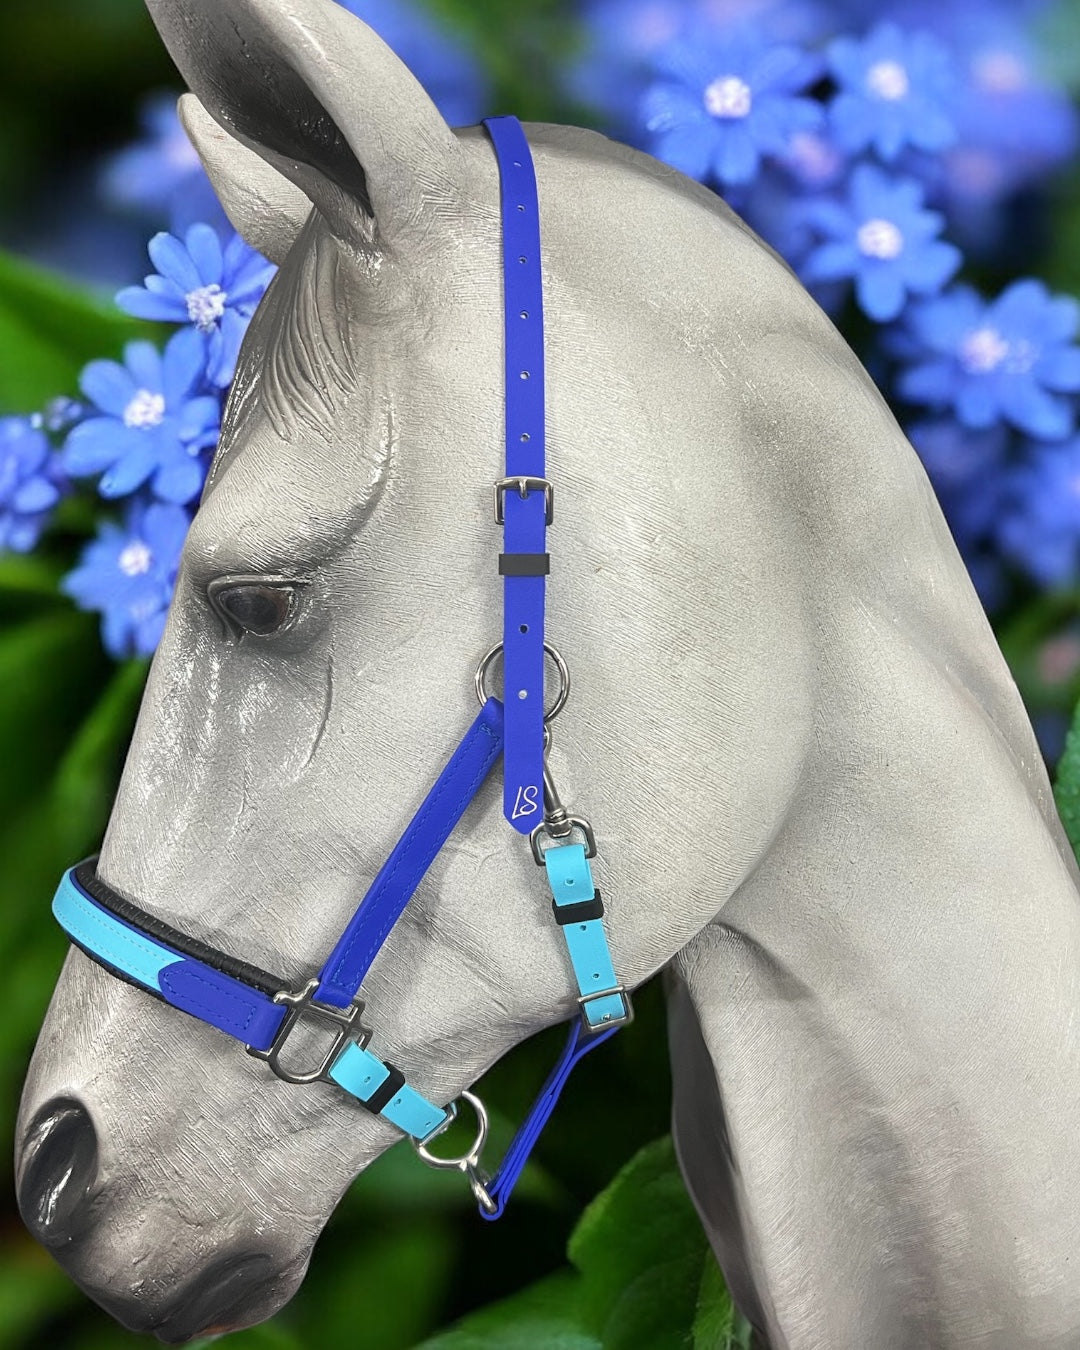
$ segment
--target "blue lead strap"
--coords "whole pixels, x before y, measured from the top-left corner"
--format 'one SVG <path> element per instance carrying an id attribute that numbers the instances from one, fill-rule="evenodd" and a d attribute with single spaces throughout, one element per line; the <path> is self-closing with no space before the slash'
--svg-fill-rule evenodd
<path id="1" fill-rule="evenodd" d="M 549 564 L 545 530 L 551 519 L 552 491 L 546 478 L 544 336 L 538 196 L 531 152 L 523 130 L 515 116 L 486 118 L 484 124 L 493 145 L 499 167 L 503 252 L 505 391 L 505 478 L 496 487 L 496 516 L 504 525 L 504 549 L 498 565 L 504 580 L 503 646 L 505 723 L 504 777 L 504 815 L 515 829 L 527 835 L 540 821 L 543 807 L 544 623 L 545 587 Z"/>

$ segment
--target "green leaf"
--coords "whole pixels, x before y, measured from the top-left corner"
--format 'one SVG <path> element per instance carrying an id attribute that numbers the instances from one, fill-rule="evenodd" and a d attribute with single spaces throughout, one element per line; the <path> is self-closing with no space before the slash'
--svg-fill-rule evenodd
<path id="1" fill-rule="evenodd" d="M 0 251 L 0 412 L 27 412 L 38 408 L 57 395 L 76 392 L 78 371 L 91 358 L 118 356 L 126 339 L 155 333 L 154 327 L 125 315 L 108 302 L 43 269 Z"/>
<path id="2" fill-rule="evenodd" d="M 748 1350 L 751 1344 L 752 1326 L 736 1309 L 716 1261 L 706 1259 L 698 1295 L 697 1310 L 692 1330 L 693 1350 Z"/>
<path id="3" fill-rule="evenodd" d="M 455 1328 L 424 1342 L 417 1350 L 604 1350 L 600 1340 L 581 1327 L 578 1309 L 581 1282 L 572 1272 L 562 1271 L 548 1277 L 511 1296 L 467 1317 Z"/>
<path id="4" fill-rule="evenodd" d="M 630 1286 L 640 1277 L 655 1269 L 682 1263 L 693 1268 L 693 1293 L 690 1300 L 689 1324 L 706 1244 L 703 1232 L 679 1174 L 670 1136 L 646 1146 L 621 1170 L 609 1187 L 589 1204 L 569 1242 L 569 1258 L 585 1277 L 588 1310 L 602 1327 Z M 680 1289 L 675 1299 L 681 1316 L 684 1291 Z"/>
<path id="5" fill-rule="evenodd" d="M 750 1331 L 734 1309 L 678 1171 L 671 1139 L 666 1137 L 644 1147 L 588 1207 L 569 1241 L 569 1255 L 573 1266 L 461 1320 L 457 1327 L 423 1344 L 422 1350 L 594 1350 L 714 1350 L 737 1350 Z"/>
<path id="6" fill-rule="evenodd" d="M 1058 765 L 1053 791 L 1057 808 L 1067 835 L 1074 851 L 1080 860 L 1080 705 L 1077 705 L 1066 739 L 1065 747 Z"/>

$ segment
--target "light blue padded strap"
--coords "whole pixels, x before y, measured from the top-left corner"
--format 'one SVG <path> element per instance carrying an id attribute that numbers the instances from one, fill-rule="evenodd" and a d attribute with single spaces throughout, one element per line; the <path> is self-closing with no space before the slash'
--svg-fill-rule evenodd
<path id="1" fill-rule="evenodd" d="M 362 1102 L 366 1103 L 391 1074 L 388 1066 L 369 1051 L 352 1042 L 339 1056 L 329 1071 L 329 1076 L 341 1087 Z M 395 1094 L 378 1112 L 400 1129 L 417 1140 L 423 1139 L 447 1119 L 448 1112 L 428 1101 L 404 1082 Z"/>
<path id="2" fill-rule="evenodd" d="M 287 1010 L 267 994 L 161 942 L 112 913 L 82 889 L 72 868 L 63 876 L 53 901 L 53 913 L 61 926 L 78 946 L 105 966 L 164 999 L 168 1003 L 263 1051 L 270 1047 Z"/>
<path id="3" fill-rule="evenodd" d="M 608 997 L 592 997 L 618 985 L 602 920 L 598 917 L 561 925 L 580 995 L 590 1000 L 583 1004 L 583 1013 L 590 1027 L 598 1030 L 608 1024 L 626 1020 L 626 1007 L 622 993 L 613 993 Z M 556 908 L 585 903 L 594 899 L 596 892 L 584 844 L 551 845 L 544 850 L 544 861 Z"/>

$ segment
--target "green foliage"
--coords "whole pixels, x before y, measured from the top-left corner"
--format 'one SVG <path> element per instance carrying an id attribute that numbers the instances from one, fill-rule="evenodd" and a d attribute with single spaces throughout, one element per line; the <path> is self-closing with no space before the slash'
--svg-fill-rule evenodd
<path id="1" fill-rule="evenodd" d="M 1059 764 L 1054 787 L 1055 802 L 1067 835 L 1076 853 L 1080 856 L 1080 705 L 1078 705 L 1066 738 L 1065 748 Z"/>
<path id="2" fill-rule="evenodd" d="M 664 1137 L 641 1150 L 586 1210 L 570 1238 L 568 1253 L 573 1269 L 560 1271 L 504 1300 L 466 1318 L 453 1329 L 424 1343 L 422 1350 L 687 1350 L 735 1350 L 749 1345 L 749 1327 L 736 1313 L 679 1175 L 670 1138 Z"/>
<path id="3" fill-rule="evenodd" d="M 0 413 L 31 412 L 60 394 L 75 394 L 78 371 L 93 357 L 117 357 L 124 341 L 150 331 L 147 325 L 127 317 L 110 304 L 74 287 L 71 283 L 0 251 Z"/>

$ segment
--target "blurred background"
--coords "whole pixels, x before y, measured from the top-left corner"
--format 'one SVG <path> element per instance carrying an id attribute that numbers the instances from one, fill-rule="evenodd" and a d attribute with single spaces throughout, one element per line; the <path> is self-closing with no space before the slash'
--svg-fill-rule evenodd
<path id="1" fill-rule="evenodd" d="M 1065 741 L 1080 688 L 1080 347 L 1080 117 L 1080 0 L 950 0 L 514 0 L 346 0 L 411 66 L 453 125 L 498 112 L 596 127 L 655 154 L 721 192 L 793 266 L 866 363 L 920 452 L 1031 714 L 1074 843 L 1078 776 Z M 174 117 L 178 81 L 139 0 L 8 0 L 0 11 L 0 764 L 0 933 L 7 995 L 0 1023 L 0 1123 L 9 1142 L 21 1079 L 66 945 L 47 912 L 59 872 L 98 844 L 231 377 L 236 345 L 273 269 L 235 239 Z M 458 1180 L 421 1169 L 409 1150 L 395 1149 L 355 1186 L 334 1217 L 301 1294 L 271 1325 L 228 1338 L 230 1345 L 292 1348 L 354 1342 L 355 1309 L 366 1308 L 370 1350 L 406 1350 L 469 1312 L 465 1330 L 438 1339 L 438 1346 L 745 1346 L 677 1181 L 667 1144 L 668 1088 L 661 992 L 642 991 L 636 1025 L 599 1053 L 569 1092 L 502 1224 L 479 1223 Z M 20 1226 L 4 1145 L 0 1346 L 128 1347 L 137 1341 L 92 1307 Z M 184 352 L 199 351 L 183 400 L 201 416 L 181 435 L 173 413 L 145 421 L 141 460 L 117 430 L 129 409 L 109 405 L 106 374 L 151 397 Z M 512 1055 L 482 1086 L 504 1144 L 556 1056 L 560 1031 Z M 604 1282 L 585 1322 L 553 1328 L 536 1310 Z M 578 1231 L 567 1265 L 566 1241 L 583 1208 L 637 1154 L 636 1161 Z M 602 1227 L 617 1221 L 620 1232 L 656 1230 L 633 1250 Z M 129 343 L 162 351 L 154 378 Z M 621 1242 L 618 1272 L 596 1273 Z"/>

